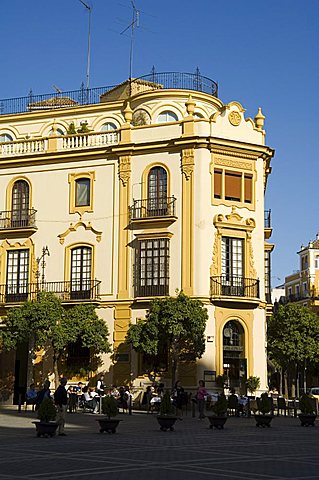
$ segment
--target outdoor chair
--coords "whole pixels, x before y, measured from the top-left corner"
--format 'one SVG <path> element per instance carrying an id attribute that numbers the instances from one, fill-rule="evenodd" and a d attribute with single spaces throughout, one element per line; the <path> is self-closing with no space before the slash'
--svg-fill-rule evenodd
<path id="1" fill-rule="evenodd" d="M 290 413 L 290 411 L 295 412 L 295 405 L 288 404 L 290 403 L 285 401 L 287 400 L 283 397 L 278 397 L 277 400 L 277 416 L 283 412 L 284 412 L 284 416 L 286 416 L 288 411 L 288 416 Z"/>
<path id="2" fill-rule="evenodd" d="M 239 416 L 239 408 L 238 397 L 235 395 L 233 394 L 229 396 L 228 401 L 228 406 L 227 411 L 229 416 Z"/>

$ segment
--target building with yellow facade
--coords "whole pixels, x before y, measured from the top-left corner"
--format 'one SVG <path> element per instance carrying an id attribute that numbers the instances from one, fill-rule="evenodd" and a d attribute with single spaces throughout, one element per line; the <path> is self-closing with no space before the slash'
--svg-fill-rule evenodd
<path id="1" fill-rule="evenodd" d="M 299 256 L 299 269 L 285 278 L 285 296 L 280 303 L 295 302 L 301 305 L 310 308 L 315 312 L 319 312 L 319 234 L 317 234 L 316 239 L 310 242 L 306 245 L 302 245 L 299 251 L 297 252 Z"/>
<path id="2" fill-rule="evenodd" d="M 197 364 L 184 364 L 181 370 L 181 381 L 186 386 L 194 388 L 202 377 L 213 388 L 216 375 L 227 374 L 232 386 L 242 390 L 246 376 L 254 375 L 261 378 L 261 391 L 267 387 L 267 368 L 265 344 L 266 317 L 270 309 L 270 255 L 273 245 L 267 242 L 271 234 L 270 213 L 264 213 L 264 198 L 273 150 L 265 145 L 264 117 L 260 109 L 254 119 L 245 117 L 245 109 L 236 101 L 225 104 L 218 98 L 216 82 L 198 74 L 154 73 L 108 88 L 67 92 L 2 102 L 0 122 L 0 315 L 5 316 L 7 309 L 35 296 L 39 288 L 56 293 L 65 305 L 94 301 L 99 316 L 107 322 L 114 351 L 112 356 L 104 355 L 99 370 L 105 372 L 106 383 L 142 385 L 148 381 L 145 362 L 124 343 L 128 326 L 145 316 L 150 299 L 175 294 L 179 290 L 204 302 L 209 314 L 206 333 L 206 351 Z M 26 348 L 0 356 L 1 382 L 12 382 L 16 392 L 25 385 Z M 90 354 L 78 344 L 68 351 L 69 363 L 88 364 Z M 50 372 L 50 361 L 43 351 L 36 359 L 36 368 L 41 377 Z"/>

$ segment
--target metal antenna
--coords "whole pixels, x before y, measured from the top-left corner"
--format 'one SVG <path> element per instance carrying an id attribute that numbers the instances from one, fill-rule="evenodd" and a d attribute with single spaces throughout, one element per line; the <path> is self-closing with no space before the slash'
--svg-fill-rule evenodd
<path id="1" fill-rule="evenodd" d="M 139 27 L 139 17 L 140 13 L 138 9 L 136 7 L 133 1 L 134 0 L 131 0 L 132 10 L 132 21 L 121 33 L 121 35 L 125 33 L 127 30 L 131 29 L 130 53 L 129 64 L 129 74 L 130 94 L 131 97 L 131 85 L 132 79 L 133 61 L 133 57 L 134 35 L 134 31 L 135 27 Z"/>
<path id="2" fill-rule="evenodd" d="M 91 15 L 92 7 L 90 6 L 82 0 L 79 0 L 82 5 L 87 9 L 89 13 L 88 20 L 88 44 L 87 63 L 86 83 L 86 87 L 87 91 L 89 89 L 90 73 L 90 59 L 91 39 Z"/>

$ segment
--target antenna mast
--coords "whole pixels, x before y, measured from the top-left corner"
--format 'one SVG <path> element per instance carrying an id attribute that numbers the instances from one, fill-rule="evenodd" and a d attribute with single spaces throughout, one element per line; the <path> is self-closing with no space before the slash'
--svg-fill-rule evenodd
<path id="1" fill-rule="evenodd" d="M 120 33 L 123 34 L 128 30 L 131 29 L 130 51 L 129 64 L 129 71 L 130 93 L 130 97 L 131 95 L 131 86 L 133 70 L 133 58 L 134 36 L 134 31 L 135 27 L 139 27 L 139 17 L 140 13 L 138 9 L 136 7 L 133 1 L 134 0 L 131 0 L 132 10 L 132 22 Z"/>
<path id="2" fill-rule="evenodd" d="M 86 82 L 86 86 L 87 92 L 89 88 L 90 74 L 90 60 L 91 40 L 91 15 L 92 7 L 90 6 L 82 0 L 79 0 L 82 5 L 87 9 L 89 14 L 88 17 L 88 43 L 87 62 Z"/>

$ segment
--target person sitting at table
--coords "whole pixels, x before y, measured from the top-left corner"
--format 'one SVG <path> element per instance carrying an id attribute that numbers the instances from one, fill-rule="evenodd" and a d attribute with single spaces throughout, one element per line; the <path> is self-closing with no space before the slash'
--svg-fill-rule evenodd
<path id="1" fill-rule="evenodd" d="M 37 392 L 35 388 L 35 384 L 33 382 L 29 387 L 26 393 L 26 403 L 25 407 L 27 408 L 27 405 L 32 405 L 32 410 L 34 410 L 34 408 L 36 401 L 37 396 Z"/>
<path id="2" fill-rule="evenodd" d="M 84 405 L 93 410 L 94 413 L 97 413 L 98 400 L 98 396 L 94 393 L 92 397 L 92 393 L 87 385 L 82 390 L 82 397 L 85 403 Z"/>

